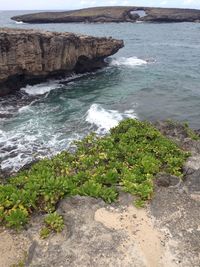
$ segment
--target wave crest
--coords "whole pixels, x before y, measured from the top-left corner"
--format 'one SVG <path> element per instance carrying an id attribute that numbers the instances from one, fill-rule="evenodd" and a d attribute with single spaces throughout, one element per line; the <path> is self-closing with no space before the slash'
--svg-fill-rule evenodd
<path id="1" fill-rule="evenodd" d="M 21 91 L 25 92 L 27 94 L 32 96 L 39 95 L 44 95 L 46 93 L 50 92 L 52 90 L 57 89 L 62 87 L 62 85 L 57 82 L 46 82 L 48 83 L 43 83 L 35 85 L 32 86 L 28 85 L 24 88 L 21 88 Z"/>
<path id="2" fill-rule="evenodd" d="M 101 105 L 97 104 L 92 104 L 90 108 L 87 113 L 86 120 L 89 123 L 97 127 L 97 131 L 95 131 L 99 134 L 103 134 L 107 133 L 110 129 L 118 125 L 118 123 L 122 120 L 126 118 L 137 118 L 137 117 L 134 112 L 134 110 L 128 110 L 122 113 L 116 110 L 108 110 L 104 109 Z"/>
<path id="3" fill-rule="evenodd" d="M 15 21 L 16 24 L 26 24 L 22 21 Z"/>
<path id="4" fill-rule="evenodd" d="M 146 60 L 140 59 L 136 57 L 127 57 L 129 58 L 123 57 L 119 57 L 121 58 L 113 59 L 111 60 L 110 65 L 113 66 L 127 66 L 132 67 L 144 65 L 148 64 L 148 62 Z"/>

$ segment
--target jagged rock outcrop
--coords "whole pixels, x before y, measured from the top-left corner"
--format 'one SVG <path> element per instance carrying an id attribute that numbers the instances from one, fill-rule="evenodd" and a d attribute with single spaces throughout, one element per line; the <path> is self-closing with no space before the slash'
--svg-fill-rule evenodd
<path id="1" fill-rule="evenodd" d="M 119 49 L 123 47 L 123 41 L 110 38 L 99 38 L 90 36 L 78 35 L 71 33 L 65 33 L 47 32 L 31 30 L 2 28 L 0 31 L 0 96 L 4 95 L 14 90 L 18 89 L 26 84 L 33 84 L 44 80 L 49 77 L 53 77 L 66 75 L 71 72 L 83 72 L 97 69 L 105 65 L 104 58 L 116 53 Z"/>
<path id="2" fill-rule="evenodd" d="M 63 12 L 45 12 L 29 14 L 18 16 L 11 17 L 14 21 L 22 21 L 28 23 L 59 23 L 82 22 L 134 22 L 138 21 L 151 22 L 200 22 L 200 10 L 192 9 L 163 8 L 138 7 L 132 6 L 115 6 L 111 7 L 99 7 L 83 9 Z"/>

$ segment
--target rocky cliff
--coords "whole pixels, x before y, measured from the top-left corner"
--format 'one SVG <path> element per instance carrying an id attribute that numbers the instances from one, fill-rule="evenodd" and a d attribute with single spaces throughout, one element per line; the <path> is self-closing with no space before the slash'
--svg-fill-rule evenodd
<path id="1" fill-rule="evenodd" d="M 46 32 L 31 30 L 1 28 L 0 31 L 0 96 L 4 95 L 14 90 L 18 89 L 26 84 L 33 84 L 44 80 L 49 77 L 63 76 L 73 71 L 76 72 L 83 72 L 97 69 L 105 65 L 104 58 L 116 53 L 119 49 L 123 47 L 123 41 L 110 38 L 98 38 L 89 36 L 77 35 L 70 33 L 66 33 Z"/>
<path id="2" fill-rule="evenodd" d="M 120 7 L 99 7 L 77 10 L 62 12 L 45 12 L 16 16 L 12 18 L 13 20 L 26 22 L 27 23 L 59 23 L 82 22 L 135 22 L 139 21 L 150 22 L 200 22 L 200 10 L 190 9 L 164 8 L 137 7 L 131 6 L 122 6 Z"/>

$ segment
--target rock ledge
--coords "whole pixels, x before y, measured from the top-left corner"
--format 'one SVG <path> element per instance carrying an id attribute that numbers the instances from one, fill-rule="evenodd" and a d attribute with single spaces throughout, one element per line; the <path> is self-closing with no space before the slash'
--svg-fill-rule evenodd
<path id="1" fill-rule="evenodd" d="M 32 84 L 44 81 L 46 78 L 64 76 L 73 72 L 81 73 L 97 69 L 105 65 L 104 58 L 114 54 L 121 48 L 123 47 L 123 41 L 110 38 L 100 38 L 83 35 L 76 35 L 72 33 L 67 33 L 47 32 L 32 30 L 0 28 L 0 96 L 4 95 L 21 87 L 27 84 Z"/>

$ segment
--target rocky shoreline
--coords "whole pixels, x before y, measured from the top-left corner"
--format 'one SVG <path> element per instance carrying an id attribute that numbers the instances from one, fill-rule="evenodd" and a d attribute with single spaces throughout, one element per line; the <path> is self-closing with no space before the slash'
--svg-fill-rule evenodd
<path id="1" fill-rule="evenodd" d="M 137 209 L 133 204 L 138 196 L 122 192 L 122 184 L 115 182 L 115 186 L 119 191 L 119 197 L 115 203 L 109 204 L 97 195 L 89 196 L 89 192 L 96 189 L 88 186 L 88 191 L 75 191 L 83 194 L 63 194 L 57 203 L 53 198 L 58 196 L 63 189 L 69 190 L 71 184 L 58 183 L 61 177 L 65 182 L 68 176 L 81 183 L 81 178 L 85 182 L 92 173 L 88 172 L 84 177 L 84 164 L 88 165 L 92 170 L 100 166 L 100 161 L 94 164 L 88 161 L 93 159 L 82 151 L 79 156 L 80 163 L 78 166 L 78 160 L 72 161 L 67 166 L 62 157 L 55 159 L 56 166 L 55 171 L 51 173 L 54 165 L 47 162 L 47 165 L 36 166 L 35 179 L 32 184 L 25 184 L 31 178 L 31 171 L 23 174 L 9 184 L 9 179 L 0 183 L 8 192 L 8 199 L 1 196 L 0 215 L 0 267 L 22 266 L 39 267 L 61 267 L 65 266 L 76 267 L 106 266 L 141 267 L 200 267 L 200 256 L 199 252 L 200 242 L 200 136 L 199 131 L 194 132 L 186 125 L 171 121 L 161 121 L 153 124 L 161 134 L 174 142 L 187 156 L 181 169 L 182 176 L 176 175 L 176 167 L 173 174 L 159 171 L 151 181 L 153 189 L 152 199 L 146 198 L 144 209 Z M 26 84 L 38 83 L 51 77 L 62 77 L 72 72 L 83 73 L 100 68 L 105 65 L 104 58 L 113 54 L 123 47 L 123 41 L 110 38 L 99 38 L 68 33 L 59 33 L 28 30 L 0 29 L 0 96 L 13 92 Z M 46 239 L 42 239 L 40 234 L 44 224 L 46 215 L 43 206 L 45 202 L 55 205 L 56 212 L 63 217 L 64 228 L 61 233 L 50 232 Z M 151 13 L 154 9 L 138 8 L 146 13 L 142 20 L 137 13 L 128 14 L 125 21 L 133 22 L 137 20 L 159 22 L 172 22 L 172 13 Z M 28 217 L 26 222 L 18 233 L 11 229 L 6 228 L 18 219 L 17 216 L 5 221 L 4 215 L 8 217 L 18 209 Z M 148 142 L 144 141 L 138 131 L 129 132 L 133 134 L 123 139 L 133 141 L 134 135 L 142 139 L 142 145 L 136 150 L 143 151 L 143 145 L 148 146 L 155 139 L 155 144 L 159 137 L 156 131 L 145 131 Z M 106 152 L 96 153 L 96 150 L 91 150 L 94 157 L 100 154 L 100 159 L 106 167 L 109 161 L 107 155 L 113 148 L 112 143 L 105 143 Z M 187 17 L 188 21 L 195 18 L 191 14 L 197 14 L 194 21 L 198 21 L 200 15 L 193 11 L 189 14 L 187 9 L 182 15 L 174 13 L 173 22 L 180 22 Z M 113 164 L 119 155 L 127 154 L 127 158 L 132 159 L 133 154 L 127 152 L 127 146 L 120 145 L 121 153 L 113 153 Z M 149 169 L 154 168 L 156 164 L 148 158 L 151 151 L 146 155 L 142 155 L 142 159 L 146 158 L 143 167 Z M 119 19 L 96 15 L 95 21 L 89 19 L 89 22 L 109 22 L 113 19 L 119 23 Z M 137 163 L 128 164 L 122 157 L 127 173 L 137 167 Z M 119 143 L 119 136 L 126 133 L 126 124 L 112 139 Z M 36 189 L 42 177 L 44 181 L 44 186 L 48 194 L 39 196 L 42 191 L 42 186 Z M 175 165 L 181 159 L 170 154 L 170 158 Z M 88 150 L 92 145 L 92 139 L 87 142 L 82 146 Z M 35 190 L 31 200 L 38 197 L 38 202 L 29 203 L 30 195 Z M 96 177 L 94 171 L 94 178 L 105 178 L 100 171 Z M 23 196 L 27 196 L 27 206 L 23 206 Z M 110 169 L 118 172 L 119 164 Z M 152 151 L 159 154 L 168 146 L 166 142 L 164 149 L 159 151 Z M 110 180 L 115 179 L 114 173 L 110 172 Z M 88 16 L 83 16 L 83 22 L 88 22 Z M 108 183 L 108 190 L 112 189 L 112 183 Z M 58 191 L 51 185 L 57 183 Z M 50 212 L 54 211 L 51 206 L 47 207 Z M 33 166 L 24 166 L 29 170 Z M 128 12 L 136 11 L 130 8 Z M 112 191 L 108 191 L 107 198 Z M 75 169 L 70 169 L 73 164 Z M 142 179 L 139 174 L 137 178 Z M 13 188 L 18 190 L 12 192 Z"/>
<path id="2" fill-rule="evenodd" d="M 32 30 L 16 29 L 2 28 L 0 31 L 0 97 L 14 91 L 28 84 L 35 84 L 44 81 L 49 78 L 61 77 L 66 76 L 73 72 L 80 73 L 92 71 L 105 66 L 104 59 L 109 56 L 115 54 L 118 50 L 124 46 L 123 41 L 110 38 L 99 38 L 90 36 L 78 35 L 71 33 L 64 33 L 48 32 Z"/>
<path id="3" fill-rule="evenodd" d="M 11 230 L 0 228 L 0 256 L 1 260 L 0 267 L 8 267 L 13 264 L 19 263 L 30 267 L 43 266 L 80 266 L 85 267 L 94 266 L 119 266 L 152 267 L 197 267 L 200 263 L 199 255 L 200 225 L 199 209 L 200 205 L 200 140 L 194 140 L 188 132 L 188 128 L 181 124 L 167 121 L 156 123 L 156 127 L 166 136 L 176 142 L 180 146 L 191 153 L 184 167 L 184 179 L 180 182 L 178 177 L 161 175 L 155 181 L 154 199 L 148 203 L 144 209 L 136 209 L 133 205 L 133 197 L 128 194 L 121 193 L 117 203 L 109 205 L 100 199 L 80 196 L 70 197 L 60 201 L 56 211 L 63 216 L 66 227 L 61 234 L 51 234 L 46 240 L 40 239 L 39 232 L 43 224 L 44 214 L 34 215 L 28 228 L 17 234 Z"/>
<path id="4" fill-rule="evenodd" d="M 140 7 L 130 6 L 114 6 L 112 7 L 98 7 L 75 10 L 63 12 L 44 12 L 38 13 L 28 14 L 17 16 L 12 17 L 12 19 L 19 22 L 32 23 L 75 23 L 79 22 L 90 23 L 121 22 L 154 22 L 158 23 L 167 22 L 167 23 L 174 22 L 200 22 L 200 10 L 192 9 L 165 8 Z"/>

